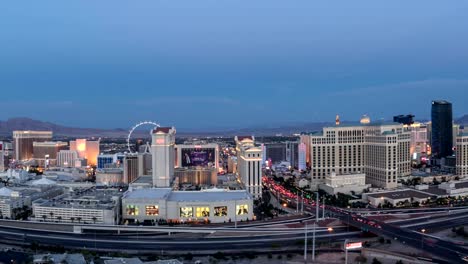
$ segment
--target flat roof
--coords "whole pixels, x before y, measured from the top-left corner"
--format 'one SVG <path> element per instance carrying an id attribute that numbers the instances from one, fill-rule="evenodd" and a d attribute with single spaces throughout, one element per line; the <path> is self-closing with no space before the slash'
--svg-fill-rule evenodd
<path id="1" fill-rule="evenodd" d="M 194 201 L 208 202 L 224 201 L 233 200 L 247 200 L 252 199 L 250 194 L 244 190 L 233 190 L 215 189 L 211 189 L 199 191 L 173 191 L 169 188 L 149 188 L 147 189 L 137 189 L 132 191 L 128 191 L 124 194 L 123 199 L 165 199 L 165 197 L 168 201 L 189 202 L 196 202 Z"/>
<path id="2" fill-rule="evenodd" d="M 370 194 L 368 195 L 369 197 L 378 198 L 384 197 L 385 198 L 396 199 L 400 199 L 421 198 L 427 198 L 431 196 L 431 194 L 414 190 L 400 190 L 402 191 L 386 192 Z"/>
<path id="3" fill-rule="evenodd" d="M 195 201 L 200 202 L 214 202 L 218 201 L 239 200 L 246 200 L 251 199 L 250 195 L 246 190 L 227 191 L 223 189 L 215 190 L 209 189 L 211 190 L 199 191 L 175 191 L 170 194 L 168 200 L 172 201 L 185 202 Z"/>
<path id="4" fill-rule="evenodd" d="M 170 188 L 150 188 L 146 189 L 138 189 L 126 192 L 123 197 L 125 199 L 161 199 L 165 198 L 171 193 L 172 189 Z"/>
<path id="5" fill-rule="evenodd" d="M 463 181 L 465 182 L 461 182 L 455 183 L 455 188 L 457 189 L 468 188 L 468 181 Z"/>

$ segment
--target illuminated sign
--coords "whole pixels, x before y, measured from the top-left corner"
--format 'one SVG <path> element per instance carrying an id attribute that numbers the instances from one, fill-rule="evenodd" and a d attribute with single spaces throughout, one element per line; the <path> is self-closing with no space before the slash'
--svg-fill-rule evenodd
<path id="1" fill-rule="evenodd" d="M 346 250 L 350 250 L 361 249 L 362 247 L 362 242 L 356 242 L 352 243 L 347 243 L 346 246 Z"/>
<path id="2" fill-rule="evenodd" d="M 156 144 L 164 144 L 165 142 L 166 141 L 162 138 L 158 138 L 160 139 L 156 139 Z"/>

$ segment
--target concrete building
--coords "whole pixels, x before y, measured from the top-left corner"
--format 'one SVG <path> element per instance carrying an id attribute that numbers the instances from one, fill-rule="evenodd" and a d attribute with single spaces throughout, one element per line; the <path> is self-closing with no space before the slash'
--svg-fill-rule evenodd
<path id="1" fill-rule="evenodd" d="M 299 145 L 298 149 L 298 170 L 303 171 L 304 171 L 307 169 L 306 164 L 306 154 L 307 148 L 305 143 L 301 142 Z"/>
<path id="2" fill-rule="evenodd" d="M 289 141 L 285 143 L 286 145 L 286 161 L 290 162 L 291 166 L 294 168 L 298 168 L 299 166 L 299 146 L 300 142 L 298 141 Z"/>
<path id="3" fill-rule="evenodd" d="M 319 189 L 323 190 L 331 195 L 336 195 L 337 193 L 352 194 L 350 193 L 360 194 L 367 188 L 371 187 L 371 185 L 366 183 L 366 175 L 363 173 L 356 174 L 352 174 L 336 175 L 336 173 L 332 173 L 326 176 L 325 183 L 319 185 Z"/>
<path id="4" fill-rule="evenodd" d="M 189 184 L 195 186 L 213 186 L 217 185 L 217 169 L 213 167 L 191 167 L 187 168 L 175 168 L 175 177 L 179 184 Z"/>
<path id="5" fill-rule="evenodd" d="M 74 141 L 70 141 L 70 150 L 75 151 L 77 151 L 79 159 L 86 159 L 89 166 L 90 165 L 97 165 L 97 158 L 100 152 L 100 142 L 99 140 L 95 141 L 91 141 L 86 139 L 77 139 Z"/>
<path id="6" fill-rule="evenodd" d="M 207 144 L 207 143 L 200 142 L 200 144 L 179 144 L 175 146 L 176 151 L 176 155 L 175 166 L 180 168 L 185 167 L 214 167 L 219 170 L 219 145 L 214 143 Z"/>
<path id="7" fill-rule="evenodd" d="M 128 184 L 128 182 L 125 182 L 124 175 L 124 170 L 121 168 L 105 168 L 103 169 L 97 169 L 95 175 L 96 173 L 96 184 L 98 185 L 111 186 L 121 186 L 125 184 Z"/>
<path id="8" fill-rule="evenodd" d="M 33 142 L 44 142 L 52 140 L 52 131 L 13 131 L 13 146 L 15 154 L 14 157 L 17 161 L 29 160 L 33 158 Z"/>
<path id="9" fill-rule="evenodd" d="M 76 162 L 78 159 L 78 155 L 77 151 L 69 150 L 60 150 L 57 154 L 57 166 L 60 167 L 76 167 Z"/>
<path id="10" fill-rule="evenodd" d="M 12 159 L 13 151 L 13 144 L 9 142 L 1 142 L 0 140 L 0 172 L 2 172 L 8 169 L 9 167 L 10 160 Z"/>
<path id="11" fill-rule="evenodd" d="M 370 123 L 370 119 L 367 117 L 359 124 L 340 125 L 329 127 L 325 127 L 322 132 L 308 134 L 309 139 L 306 140 L 310 142 L 311 156 L 311 187 L 316 188 L 318 184 L 323 184 L 327 175 L 331 175 L 334 171 L 337 175 L 348 174 L 353 174 L 366 173 L 366 183 L 383 188 L 396 188 L 398 177 L 410 175 L 411 171 L 410 143 L 411 137 L 409 129 L 398 123 Z M 303 133 L 302 138 L 306 137 Z"/>
<path id="12" fill-rule="evenodd" d="M 428 133 L 428 129 L 427 125 L 420 123 L 415 123 L 409 126 L 411 133 L 411 140 L 410 149 L 412 160 L 419 163 L 423 157 L 427 157 L 427 155 L 430 155 L 429 140 Z"/>
<path id="13" fill-rule="evenodd" d="M 120 215 L 120 205 L 121 193 L 114 190 L 97 190 L 93 188 L 88 189 L 79 189 L 70 194 L 64 194 L 52 200 L 40 199 L 34 202 L 33 203 L 33 214 L 35 217 L 36 221 L 64 222 L 73 223 L 98 224 L 115 225 L 119 223 Z"/>
<path id="14" fill-rule="evenodd" d="M 43 167 L 56 166 L 57 164 L 57 159 L 58 153 L 62 150 L 68 150 L 68 143 L 59 141 L 57 142 L 33 142 L 33 155 L 34 159 L 38 162 L 38 165 Z"/>
<path id="15" fill-rule="evenodd" d="M 21 210 L 25 207 L 31 207 L 33 202 L 40 199 L 50 199 L 57 196 L 63 194 L 63 188 L 53 185 L 42 184 L 38 181 L 30 186 L 16 187 L 6 187 L 0 188 L 0 218 L 4 218 L 13 219 L 16 217 L 17 210 Z"/>
<path id="16" fill-rule="evenodd" d="M 287 144 L 285 143 L 264 143 L 265 150 L 266 156 L 266 160 L 271 160 L 272 164 L 278 163 L 282 161 L 287 161 Z"/>
<path id="17" fill-rule="evenodd" d="M 230 191 L 219 189 L 212 189 L 201 191 L 173 191 L 169 188 L 153 188 L 149 189 L 140 189 L 126 192 L 123 196 L 122 201 L 122 218 L 130 222 L 156 221 L 160 219 L 176 222 L 182 222 L 199 221 L 204 222 L 209 220 L 212 223 L 217 223 L 252 220 L 253 218 L 253 200 L 251 195 L 244 190 L 236 191 Z"/>
<path id="18" fill-rule="evenodd" d="M 236 136 L 235 139 L 236 144 L 237 160 L 237 171 L 240 179 L 245 186 L 247 191 L 256 199 L 261 198 L 262 194 L 262 151 L 261 147 L 255 146 L 255 140 L 253 136 Z"/>
<path id="19" fill-rule="evenodd" d="M 138 172 L 139 176 L 144 175 L 151 175 L 152 173 L 152 154 L 147 152 L 143 152 L 145 153 L 138 153 Z"/>
<path id="20" fill-rule="evenodd" d="M 6 164 L 7 166 L 5 159 L 5 155 L 4 146 L 3 142 L 0 141 L 0 172 L 1 172 L 5 171 L 7 167 Z"/>
<path id="21" fill-rule="evenodd" d="M 33 258 L 33 264 L 87 264 L 86 260 L 82 254 L 73 254 L 65 253 L 63 254 L 44 254 L 34 255 Z"/>
<path id="22" fill-rule="evenodd" d="M 174 178 L 175 156 L 175 137 L 176 131 L 174 127 L 159 127 L 152 131 L 152 157 L 153 179 L 153 183 L 155 187 L 170 187 L 172 182 Z"/>
<path id="23" fill-rule="evenodd" d="M 365 194 L 363 195 L 363 199 L 368 201 L 370 205 L 376 207 L 383 206 L 386 202 L 394 206 L 398 206 L 400 204 L 419 202 L 421 204 L 429 199 L 435 195 L 420 191 L 409 189 L 405 190 L 401 190 L 390 192 L 384 192 Z"/>
<path id="24" fill-rule="evenodd" d="M 123 182 L 124 184 L 128 184 L 132 182 L 136 179 L 141 175 L 139 169 L 139 161 L 138 154 L 127 154 L 124 159 L 123 164 Z"/>
<path id="25" fill-rule="evenodd" d="M 463 177 L 468 176 L 468 133 L 460 133 L 456 138 L 456 174 Z"/>

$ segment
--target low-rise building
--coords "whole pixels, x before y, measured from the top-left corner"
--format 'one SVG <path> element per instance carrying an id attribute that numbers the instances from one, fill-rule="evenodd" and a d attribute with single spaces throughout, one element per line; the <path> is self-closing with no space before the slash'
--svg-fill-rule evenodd
<path id="1" fill-rule="evenodd" d="M 425 192 L 409 189 L 405 189 L 403 190 L 394 191 L 388 192 L 383 192 L 363 194 L 363 199 L 368 201 L 370 205 L 376 207 L 383 206 L 386 202 L 394 206 L 398 206 L 399 204 L 412 203 L 417 202 L 420 204 L 430 199 L 435 195 Z"/>
<path id="2" fill-rule="evenodd" d="M 96 174 L 96 184 L 98 185 L 111 186 L 120 186 L 124 184 L 124 172 L 123 168 L 107 168 L 103 169 L 97 169 Z"/>
<path id="3" fill-rule="evenodd" d="M 336 175 L 336 173 L 332 173 L 326 176 L 325 184 L 319 184 L 319 189 L 323 190 L 329 194 L 334 195 L 338 193 L 351 194 L 351 193 L 360 194 L 366 189 L 371 187 L 371 185 L 366 183 L 366 176 L 364 173 Z"/>
<path id="4" fill-rule="evenodd" d="M 86 260 L 82 254 L 71 254 L 66 253 L 62 254 L 46 254 L 34 255 L 33 260 L 33 264 L 63 264 L 65 263 L 70 264 L 87 264 Z"/>
<path id="5" fill-rule="evenodd" d="M 253 218 L 253 198 L 246 190 L 233 191 L 218 189 L 211 189 L 200 191 L 173 191 L 169 188 L 152 188 L 150 189 L 140 189 L 126 192 L 123 196 L 122 201 L 122 218 L 130 222 L 157 221 L 161 219 L 176 222 L 201 221 L 209 221 L 213 223 L 217 223 L 252 220 Z"/>
<path id="6" fill-rule="evenodd" d="M 65 194 L 50 200 L 40 200 L 33 203 L 33 214 L 35 217 L 36 221 L 71 222 L 75 222 L 89 224 L 101 224 L 114 225 L 119 223 L 120 217 L 120 203 L 121 193 L 116 190 L 100 190 L 93 188 L 88 189 L 79 189 L 69 194 Z"/>
<path id="7" fill-rule="evenodd" d="M 37 185 L 17 187 L 4 187 L 0 189 L 0 217 L 5 218 L 14 219 L 19 211 L 25 208 L 30 208 L 33 202 L 40 199 L 49 199 L 63 194 L 63 188 L 55 186 L 42 185 L 38 184 Z"/>

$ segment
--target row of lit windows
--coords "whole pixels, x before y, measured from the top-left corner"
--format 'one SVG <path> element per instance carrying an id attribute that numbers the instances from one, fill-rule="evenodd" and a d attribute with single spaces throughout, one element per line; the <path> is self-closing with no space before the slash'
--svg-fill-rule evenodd
<path id="1" fill-rule="evenodd" d="M 210 217 L 210 207 L 195 207 L 195 211 L 193 207 L 181 207 L 179 211 L 179 215 L 183 218 L 187 218 L 194 217 L 194 210 L 196 218 L 206 217 Z M 146 205 L 145 208 L 145 216 L 159 216 L 159 209 L 158 205 Z M 219 206 L 214 208 L 214 216 L 218 217 L 227 216 L 228 209 L 227 206 Z M 139 207 L 135 205 L 127 205 L 126 210 L 126 214 L 130 216 L 136 216 L 140 215 Z M 248 214 L 248 205 L 236 205 L 236 215 L 243 215 Z"/>

